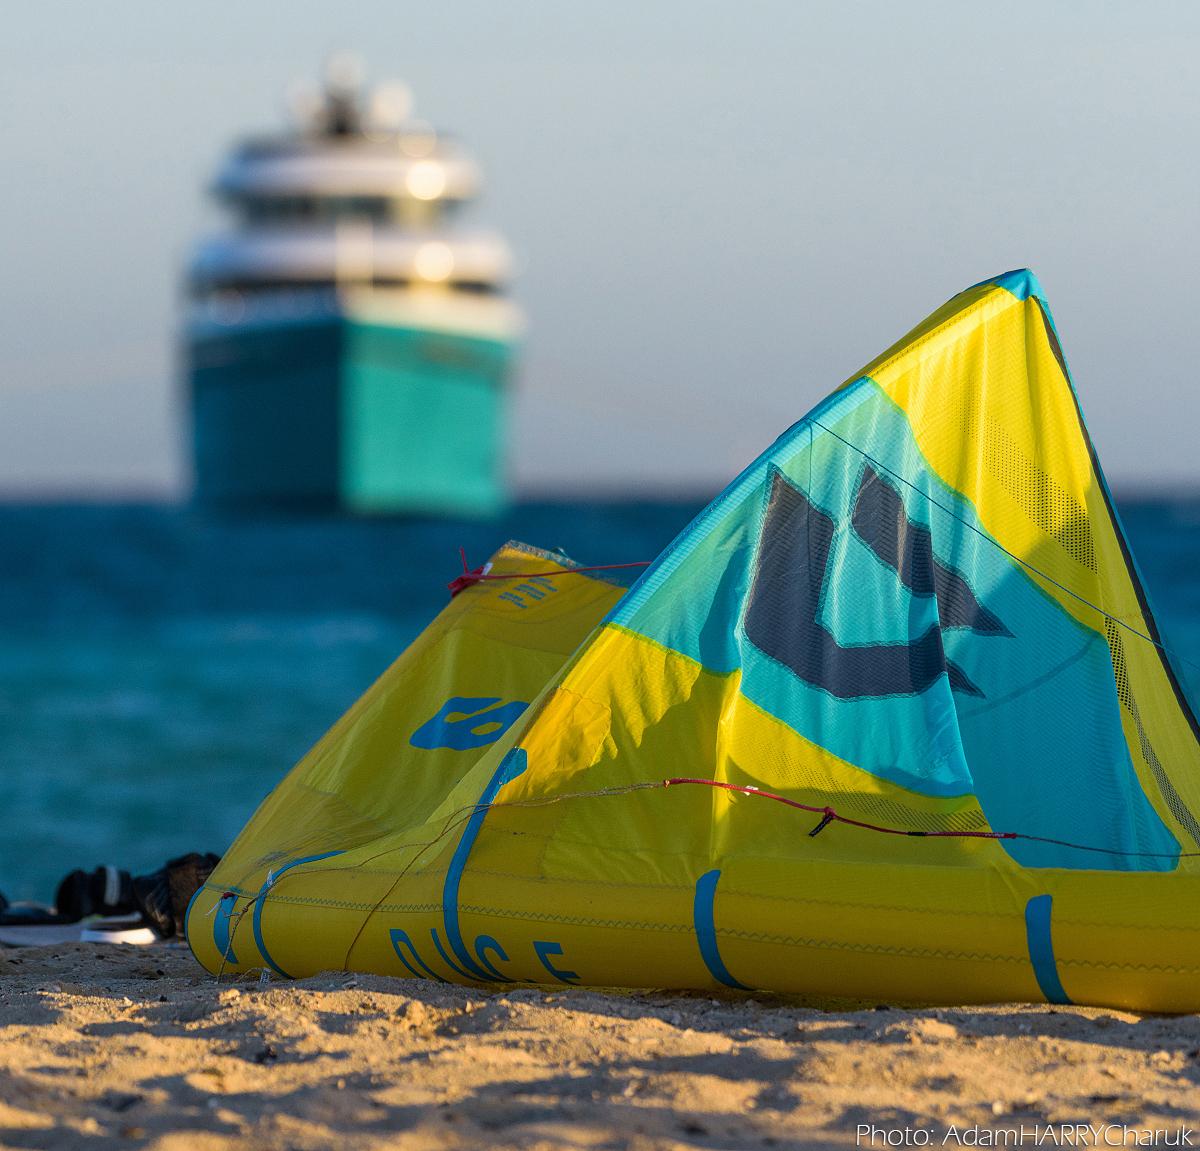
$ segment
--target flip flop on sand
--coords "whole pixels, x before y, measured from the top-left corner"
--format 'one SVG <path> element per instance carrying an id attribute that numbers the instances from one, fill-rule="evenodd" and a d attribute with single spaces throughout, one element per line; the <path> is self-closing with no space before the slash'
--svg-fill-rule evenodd
<path id="1" fill-rule="evenodd" d="M 54 906 L 32 902 L 10 903 L 0 892 L 0 947 L 45 946 L 70 942 L 113 943 L 144 945 L 167 941 L 182 933 L 183 914 L 188 902 L 219 861 L 215 854 L 191 853 L 171 860 L 159 870 L 139 877 L 111 866 L 98 867 L 91 872 L 75 869 L 58 884 Z"/>

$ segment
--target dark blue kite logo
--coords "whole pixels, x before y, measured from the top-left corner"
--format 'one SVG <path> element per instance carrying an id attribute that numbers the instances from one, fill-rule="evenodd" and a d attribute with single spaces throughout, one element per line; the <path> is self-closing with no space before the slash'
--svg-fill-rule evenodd
<path id="1" fill-rule="evenodd" d="M 446 701 L 435 715 L 415 731 L 409 739 L 412 746 L 427 750 L 445 749 L 466 750 L 481 748 L 492 744 L 505 733 L 529 705 L 525 702 L 517 701 L 504 702 L 498 697 L 452 697 Z"/>
<path id="2" fill-rule="evenodd" d="M 944 674 L 955 692 L 977 697 L 985 693 L 945 654 L 941 631 L 960 627 L 986 636 L 1012 636 L 1005 624 L 979 600 L 963 576 L 935 557 L 929 528 L 909 518 L 899 491 L 868 466 L 862 472 L 851 512 L 851 528 L 859 539 L 891 570 L 914 597 L 936 597 L 938 621 L 908 643 L 859 644 L 843 646 L 818 618 L 836 521 L 779 472 L 774 472 L 744 624 L 745 634 L 760 651 L 793 671 L 800 679 L 843 700 L 919 694 Z"/>

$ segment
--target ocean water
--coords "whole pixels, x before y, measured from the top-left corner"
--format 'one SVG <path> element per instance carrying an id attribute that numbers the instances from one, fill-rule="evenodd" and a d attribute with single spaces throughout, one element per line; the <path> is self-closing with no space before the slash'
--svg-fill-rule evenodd
<path id="1" fill-rule="evenodd" d="M 223 850 L 267 792 L 442 607 L 463 546 L 474 566 L 510 537 L 562 550 L 585 564 L 651 560 L 700 507 L 686 503 L 526 504 L 498 523 L 300 518 L 211 518 L 194 510 L 146 506 L 0 506 L 0 889 L 10 898 L 51 899 L 57 880 L 71 868 L 110 863 L 138 872 L 186 850 Z M 1122 504 L 1122 514 L 1168 641 L 1189 678 L 1200 668 L 1200 501 L 1141 500 Z"/>
<path id="2" fill-rule="evenodd" d="M 10 898 L 51 899 L 58 879 L 72 868 L 109 863 L 138 872 L 187 850 L 223 850 L 276 782 L 448 602 L 447 582 L 461 570 L 460 545 L 475 567 L 509 538 L 560 549 L 582 562 L 609 563 L 652 559 L 698 509 L 694 504 L 526 504 L 496 523 L 407 520 L 354 520 L 329 517 L 215 518 L 190 509 L 149 506 L 0 506 L 0 890 Z"/>

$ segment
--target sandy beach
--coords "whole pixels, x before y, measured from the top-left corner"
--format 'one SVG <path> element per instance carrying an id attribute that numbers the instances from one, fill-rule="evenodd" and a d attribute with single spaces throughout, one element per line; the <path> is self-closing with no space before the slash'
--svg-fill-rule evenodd
<path id="1" fill-rule="evenodd" d="M 143 1147 L 174 1151 L 242 1149 L 379 1148 L 745 1148 L 855 1145 L 862 1123 L 908 1136 L 909 1145 L 975 1145 L 1025 1126 L 1028 1146 L 1047 1123 L 1108 1124 L 1109 1145 L 1123 1126 L 1177 1132 L 1200 1127 L 1200 1021 L 1195 1017 L 1143 1017 L 1111 1010 L 1017 1006 L 913 1011 L 878 1005 L 856 1010 L 824 1009 L 773 1000 L 519 988 L 489 990 L 335 973 L 293 983 L 215 983 L 183 949 L 72 946 L 0 951 L 0 1146 L 7 1148 Z"/>

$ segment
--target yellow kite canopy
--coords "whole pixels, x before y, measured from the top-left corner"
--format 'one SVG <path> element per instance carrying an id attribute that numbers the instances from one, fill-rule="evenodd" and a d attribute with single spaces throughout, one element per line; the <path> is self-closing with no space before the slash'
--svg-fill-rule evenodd
<path id="1" fill-rule="evenodd" d="M 189 943 L 210 971 L 269 968 L 287 976 L 340 968 L 459 981 L 753 989 L 924 1002 L 1047 1000 L 1162 1010 L 1200 1010 L 1200 749 L 1194 712 L 1163 645 L 1084 425 L 1050 313 L 1032 274 L 1017 271 L 962 292 L 785 433 L 696 518 L 629 591 L 560 557 L 509 544 L 494 557 L 488 579 L 467 588 L 295 769 L 256 813 L 188 912 Z"/>

